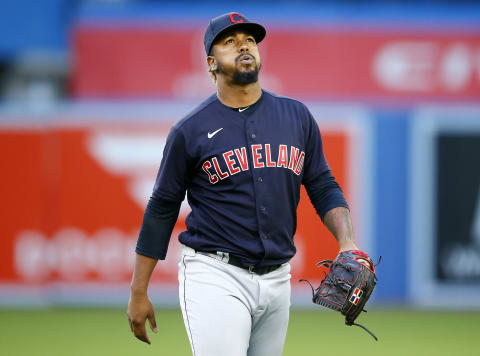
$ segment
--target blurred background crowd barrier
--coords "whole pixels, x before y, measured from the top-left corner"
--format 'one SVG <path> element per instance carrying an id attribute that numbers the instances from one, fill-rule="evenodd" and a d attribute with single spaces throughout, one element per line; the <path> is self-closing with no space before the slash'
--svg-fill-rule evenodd
<path id="1" fill-rule="evenodd" d="M 373 303 L 433 307 L 437 306 L 480 307 L 480 74 L 480 4 L 472 1 L 245 1 L 233 4 L 227 1 L 158 1 L 4 0 L 0 2 L 0 124 L 1 172 L 0 305 L 126 305 L 134 257 L 134 248 L 146 202 L 150 194 L 170 126 L 216 89 L 208 77 L 202 38 L 208 20 L 225 12 L 239 12 L 267 27 L 267 38 L 259 45 L 262 58 L 261 84 L 265 89 L 305 101 L 319 123 L 328 160 L 351 205 L 357 240 L 374 258 L 383 257 L 378 273 L 380 280 Z M 313 265 L 320 259 L 335 257 L 336 247 L 303 191 L 296 242 L 298 251 L 293 263 L 294 305 L 309 303 L 309 289 L 296 283 L 300 277 L 319 280 L 322 275 Z M 167 260 L 158 264 L 150 291 L 156 304 L 176 305 L 178 240 L 189 207 L 185 201 L 170 244 Z"/>

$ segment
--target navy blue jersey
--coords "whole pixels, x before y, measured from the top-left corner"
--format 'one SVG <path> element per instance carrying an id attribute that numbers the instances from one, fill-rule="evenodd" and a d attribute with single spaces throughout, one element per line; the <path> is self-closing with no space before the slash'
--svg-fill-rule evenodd
<path id="1" fill-rule="evenodd" d="M 277 96 L 267 91 L 262 91 L 262 96 L 256 103 L 245 109 L 233 109 L 222 104 L 214 94 L 173 127 L 168 136 L 164 154 L 154 188 L 154 195 L 166 201 L 181 202 L 187 192 L 188 202 L 192 209 L 186 220 L 187 230 L 179 235 L 180 242 L 197 250 L 208 252 L 224 251 L 236 255 L 247 265 L 269 265 L 287 262 L 296 252 L 293 237 L 296 230 L 296 212 L 300 197 L 300 187 L 302 183 L 307 186 L 329 169 L 324 156 L 320 131 L 313 117 L 304 104 L 289 98 Z"/>

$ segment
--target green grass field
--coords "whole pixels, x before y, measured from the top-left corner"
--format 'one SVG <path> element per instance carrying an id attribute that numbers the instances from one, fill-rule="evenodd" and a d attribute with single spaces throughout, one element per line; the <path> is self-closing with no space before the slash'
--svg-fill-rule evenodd
<path id="1" fill-rule="evenodd" d="M 358 327 L 348 327 L 343 324 L 339 314 L 332 312 L 308 311 L 292 311 L 284 356 L 351 355 L 387 356 L 449 355 L 480 355 L 480 312 L 425 312 L 406 310 L 374 309 L 363 315 L 358 319 L 378 335 L 380 341 L 376 342 L 366 333 Z M 156 310 L 159 334 L 150 333 L 153 345 L 147 345 L 136 340 L 130 332 L 124 310 L 114 309 L 57 309 L 35 310 L 0 310 L 0 356 L 70 355 L 95 356 L 117 355 L 161 355 L 184 356 L 191 355 L 180 310 Z"/>

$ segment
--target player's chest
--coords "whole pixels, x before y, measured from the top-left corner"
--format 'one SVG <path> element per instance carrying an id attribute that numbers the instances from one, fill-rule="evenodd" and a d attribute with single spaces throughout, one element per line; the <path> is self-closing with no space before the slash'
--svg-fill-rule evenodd
<path id="1" fill-rule="evenodd" d="M 286 174 L 300 175 L 305 153 L 305 139 L 303 129 L 296 121 L 285 119 L 270 120 L 259 118 L 247 118 L 240 120 L 233 120 L 220 123 L 213 123 L 205 127 L 198 136 L 195 153 L 197 170 L 206 174 L 211 183 L 235 176 L 240 173 L 247 173 L 258 169 L 271 171 L 273 173 L 282 171 Z"/>
<path id="2" fill-rule="evenodd" d="M 304 132 L 300 120 L 291 117 L 279 115 L 277 116 L 266 116 L 259 114 L 250 116 L 228 116 L 221 119 L 206 120 L 202 126 L 197 128 L 191 148 L 195 149 L 195 156 L 202 158 L 234 149 L 254 145 L 264 145 L 269 144 L 271 148 L 277 148 L 281 145 L 285 145 L 289 146 L 293 145 L 300 149 L 304 149 L 305 141 Z"/>

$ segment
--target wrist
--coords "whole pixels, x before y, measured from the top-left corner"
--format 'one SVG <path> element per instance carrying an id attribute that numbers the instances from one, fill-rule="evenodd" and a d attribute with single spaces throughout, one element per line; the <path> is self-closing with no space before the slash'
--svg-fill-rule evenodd
<path id="1" fill-rule="evenodd" d="M 143 296 L 147 296 L 147 286 L 139 286 L 132 284 L 131 284 L 130 288 L 130 292 L 131 296 L 139 296 L 139 297 Z"/>
<path id="2" fill-rule="evenodd" d="M 340 252 L 350 250 L 358 250 L 358 248 L 357 246 L 353 240 L 347 240 L 339 242 L 339 248 Z"/>

